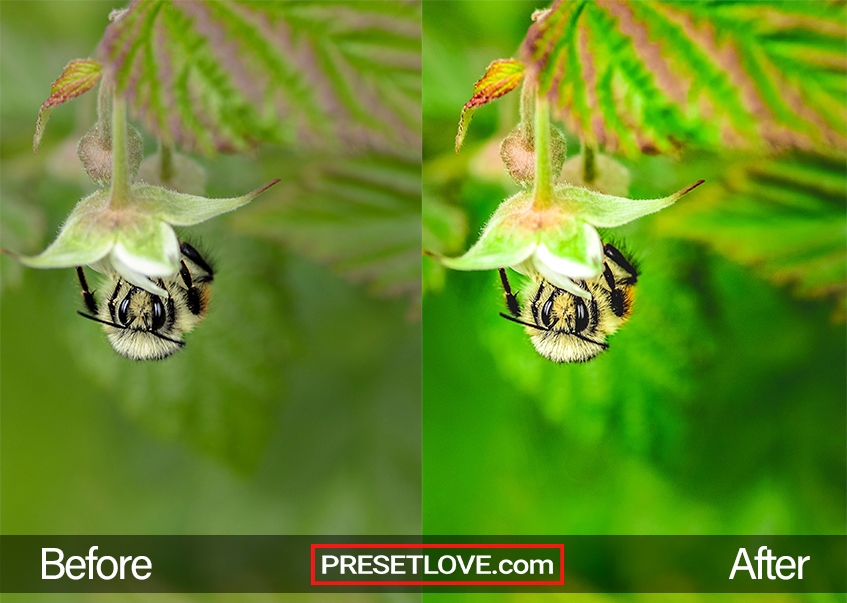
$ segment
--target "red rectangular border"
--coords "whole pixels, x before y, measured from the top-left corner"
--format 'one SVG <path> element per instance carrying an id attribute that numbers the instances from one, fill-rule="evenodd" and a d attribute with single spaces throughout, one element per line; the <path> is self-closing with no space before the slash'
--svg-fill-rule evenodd
<path id="1" fill-rule="evenodd" d="M 416 544 L 313 544 L 311 546 L 311 586 L 318 586 L 559 586 L 564 585 L 564 544 Z M 511 548 L 515 549 L 538 548 L 557 548 L 560 552 L 560 577 L 558 581 L 403 581 L 317 581 L 315 570 L 316 552 L 317 548 L 331 548 L 342 549 L 369 548 L 376 549 L 417 548 L 476 548 L 480 549 L 493 548 Z"/>

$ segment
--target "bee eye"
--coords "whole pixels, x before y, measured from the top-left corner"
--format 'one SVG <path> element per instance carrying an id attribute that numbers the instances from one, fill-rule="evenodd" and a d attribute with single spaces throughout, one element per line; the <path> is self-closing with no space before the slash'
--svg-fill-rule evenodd
<path id="1" fill-rule="evenodd" d="M 585 330 L 589 324 L 589 315 L 587 307 L 583 299 L 578 297 L 575 300 L 575 332 L 579 333 Z"/>
<path id="2" fill-rule="evenodd" d="M 546 328 L 550 329 L 550 322 L 551 318 L 550 314 L 553 306 L 553 299 L 552 297 L 546 301 L 542 308 L 541 315 L 541 319 L 542 325 Z"/>
<path id="3" fill-rule="evenodd" d="M 152 302 L 152 321 L 151 330 L 156 331 L 160 329 L 165 324 L 166 314 L 164 305 L 159 297 L 153 297 Z"/>
<path id="4" fill-rule="evenodd" d="M 129 322 L 128 313 L 130 302 L 130 297 L 128 296 L 121 301 L 118 311 L 118 322 L 126 326 Z"/>

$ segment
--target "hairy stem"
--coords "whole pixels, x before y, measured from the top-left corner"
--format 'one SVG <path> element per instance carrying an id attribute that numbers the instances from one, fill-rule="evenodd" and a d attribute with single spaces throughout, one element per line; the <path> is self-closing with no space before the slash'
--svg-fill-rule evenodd
<path id="1" fill-rule="evenodd" d="M 112 109 L 112 162 L 111 205 L 117 208 L 126 205 L 130 199 L 130 187 L 129 168 L 127 148 L 128 141 L 126 111 L 126 105 L 124 100 L 113 94 Z"/>
<path id="2" fill-rule="evenodd" d="M 550 110 L 548 100 L 540 95 L 536 95 L 534 123 L 535 123 L 535 176 L 533 200 L 534 209 L 541 209 L 550 205 L 553 197 L 552 192 L 553 188 L 552 175 L 550 141 Z"/>
<path id="3" fill-rule="evenodd" d="M 520 120 L 519 124 L 526 137 L 532 140 L 534 137 L 533 132 L 534 128 L 536 87 L 532 82 L 528 81 L 521 87 L 520 106 Z"/>
<path id="4" fill-rule="evenodd" d="M 101 136 L 106 140 L 111 140 L 112 124 L 112 98 L 113 88 L 107 76 L 104 76 L 98 91 L 97 104 L 97 118 Z"/>

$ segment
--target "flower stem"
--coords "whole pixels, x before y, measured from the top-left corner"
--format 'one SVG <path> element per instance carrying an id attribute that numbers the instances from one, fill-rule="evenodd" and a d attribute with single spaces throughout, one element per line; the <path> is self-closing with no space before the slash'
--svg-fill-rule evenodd
<path id="1" fill-rule="evenodd" d="M 97 100 L 97 109 L 98 125 L 100 129 L 100 133 L 103 138 L 110 141 L 112 137 L 111 133 L 112 129 L 112 99 L 113 89 L 109 78 L 105 76 L 99 88 Z"/>
<path id="2" fill-rule="evenodd" d="M 527 80 L 522 87 L 520 99 L 520 121 L 519 125 L 526 138 L 534 140 L 535 99 L 536 95 L 536 87 L 533 82 Z"/>
<path id="3" fill-rule="evenodd" d="M 116 208 L 126 205 L 130 199 L 129 166 L 127 148 L 127 130 L 126 107 L 125 101 L 114 94 L 112 105 L 112 158 L 111 205 Z"/>
<path id="4" fill-rule="evenodd" d="M 551 205 L 553 195 L 550 141 L 550 109 L 548 100 L 537 93 L 536 97 L 534 118 L 535 124 L 535 177 L 533 199 L 533 208 L 542 209 Z"/>

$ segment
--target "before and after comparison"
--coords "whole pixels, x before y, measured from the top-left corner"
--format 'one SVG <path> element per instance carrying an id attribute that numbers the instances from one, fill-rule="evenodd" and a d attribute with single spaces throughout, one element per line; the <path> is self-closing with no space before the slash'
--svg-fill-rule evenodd
<path id="1" fill-rule="evenodd" d="M 1 0 L 0 19 L 0 589 L 4 603 L 454 602 L 823 603 L 847 601 L 847 5 L 841 0 L 337 0 Z"/>

